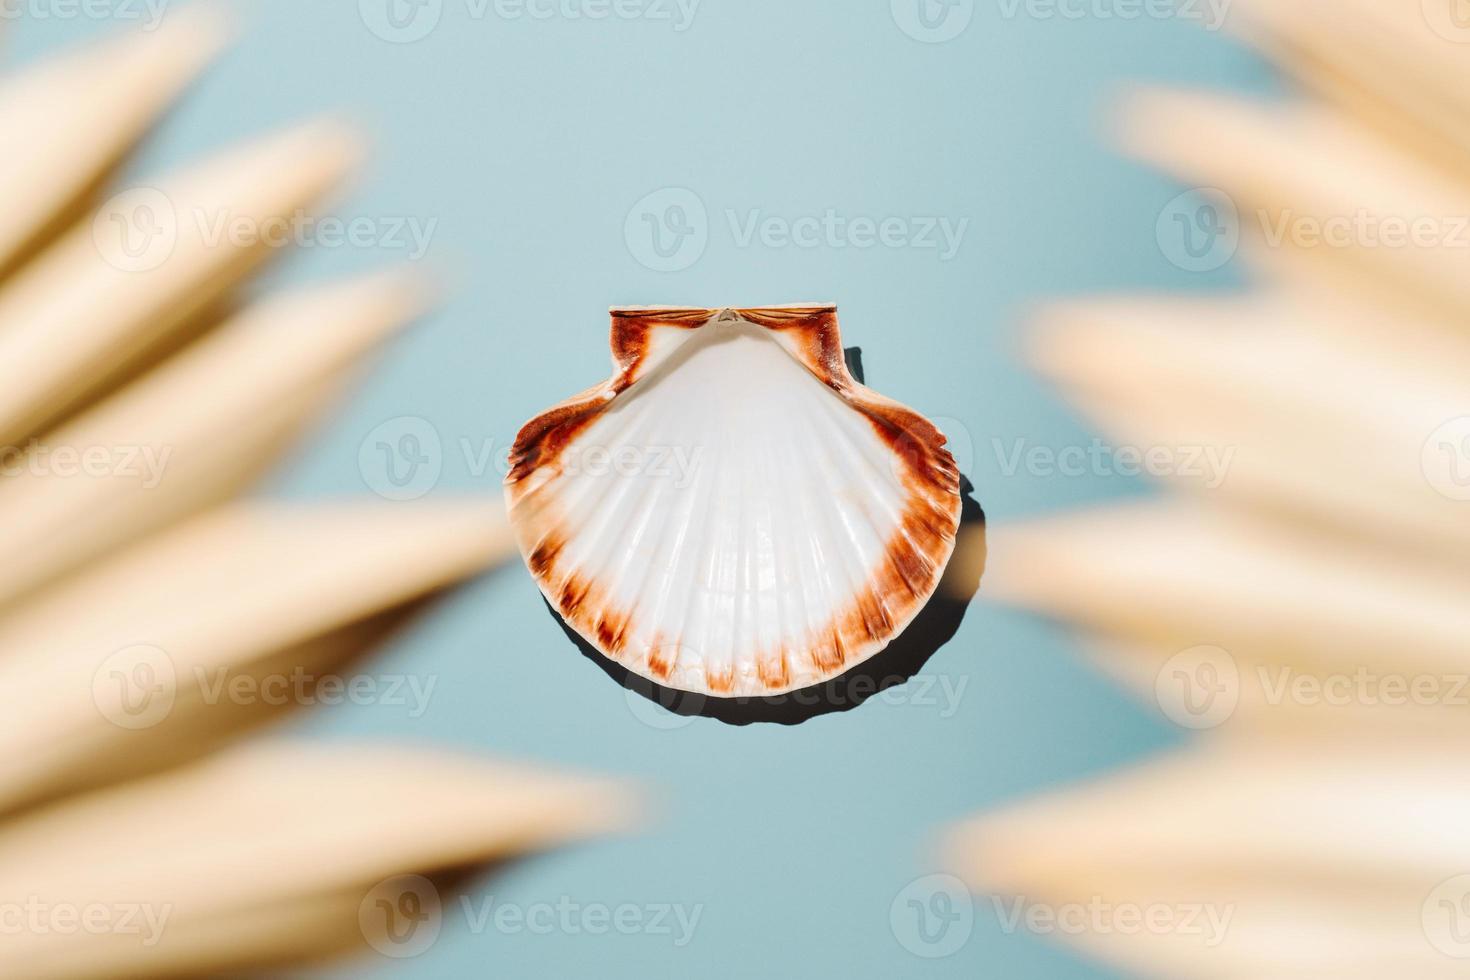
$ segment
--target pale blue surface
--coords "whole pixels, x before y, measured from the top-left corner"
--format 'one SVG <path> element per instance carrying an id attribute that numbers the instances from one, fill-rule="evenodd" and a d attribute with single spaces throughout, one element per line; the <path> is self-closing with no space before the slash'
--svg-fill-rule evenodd
<path id="1" fill-rule="evenodd" d="M 666 22 L 474 19 L 470 0 L 447 0 L 439 29 L 416 44 L 386 44 L 363 26 L 355 0 L 267 0 L 247 6 L 246 37 L 149 149 L 144 172 L 170 168 L 199 153 L 314 112 L 342 109 L 377 135 L 368 176 L 339 214 L 438 219 L 429 257 L 456 285 L 448 307 L 394 347 L 362 388 L 271 489 L 292 496 L 367 494 L 357 455 L 367 433 L 398 415 L 428 419 L 446 447 L 437 493 L 500 493 L 496 469 L 477 475 L 459 447 L 491 440 L 498 457 L 524 418 L 607 374 L 606 307 L 622 303 L 754 304 L 803 299 L 837 299 L 847 342 L 864 348 L 869 383 L 967 433 L 975 452 L 970 474 L 992 523 L 1141 491 L 1132 480 L 1003 474 L 991 439 L 1059 448 L 1089 443 L 1091 431 L 1018 364 L 1019 321 L 1044 297 L 1134 286 L 1194 287 L 1229 281 L 1175 270 L 1155 243 L 1155 219 L 1178 187 L 1105 151 L 1101 113 L 1128 80 L 1157 80 L 1262 88 L 1270 79 L 1251 55 L 1181 21 L 1008 17 L 1000 0 L 981 1 L 965 34 L 944 44 L 917 43 L 898 29 L 885 0 L 705 0 L 683 33 Z M 657 818 L 645 835 L 532 860 L 495 880 L 498 901 L 703 905 L 693 942 L 676 950 L 665 935 L 472 934 L 460 924 L 400 974 L 415 977 L 904 977 L 1076 980 L 1107 975 L 1034 936 L 1005 934 L 984 902 L 967 945 L 946 960 L 916 960 L 889 929 L 889 903 L 910 880 L 935 870 L 935 830 L 970 812 L 1116 766 L 1177 741 L 1178 736 L 1087 669 L 1062 631 L 978 602 L 923 675 L 966 687 L 955 713 L 904 700 L 915 688 L 797 727 L 732 728 L 704 718 L 668 731 L 645 724 L 623 693 L 567 642 L 518 565 L 464 590 L 371 669 L 438 678 L 428 712 L 415 720 L 398 706 L 330 708 L 303 726 L 319 736 L 396 736 L 630 776 L 654 788 Z M 845 215 L 969 218 L 961 251 L 948 263 L 930 250 L 737 247 L 723 213 L 753 209 L 789 219 L 834 208 Z M 695 190 L 711 214 L 708 251 L 688 270 L 662 274 L 641 266 L 624 242 L 624 219 L 639 198 L 666 185 Z M 290 283 L 367 269 L 402 256 L 392 249 L 313 250 L 277 277 Z M 12 50 L 25 58 L 108 24 L 49 21 L 16 32 Z"/>

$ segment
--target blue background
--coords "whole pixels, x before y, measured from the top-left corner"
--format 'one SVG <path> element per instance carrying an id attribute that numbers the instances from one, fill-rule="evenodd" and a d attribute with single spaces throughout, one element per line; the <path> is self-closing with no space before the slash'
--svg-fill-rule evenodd
<path id="1" fill-rule="evenodd" d="M 372 494 L 358 463 L 359 445 L 379 424 L 406 415 L 428 420 L 443 440 L 443 473 L 432 495 L 499 494 L 499 467 L 476 473 L 461 446 L 504 452 L 522 420 L 608 373 L 606 307 L 627 302 L 717 305 L 836 299 L 847 343 L 863 347 L 869 383 L 952 429 L 992 524 L 1143 491 L 1133 480 L 1005 473 L 992 440 L 1055 448 L 1088 444 L 1093 434 L 1017 356 L 1027 313 L 1048 297 L 1124 288 L 1229 286 L 1232 271 L 1197 277 L 1170 266 L 1154 238 L 1157 215 L 1180 188 L 1107 150 L 1106 109 L 1135 80 L 1268 89 L 1273 80 L 1250 52 L 1180 19 L 1007 17 L 1000 0 L 978 0 L 968 30 L 948 43 L 921 44 L 899 29 L 886 0 L 703 0 L 685 32 L 666 21 L 474 18 L 469 0 L 445 0 L 439 27 L 417 43 L 390 44 L 367 29 L 355 0 L 267 0 L 242 5 L 242 39 L 148 147 L 136 171 L 144 176 L 314 113 L 346 114 L 374 136 L 374 157 L 338 215 L 438 220 L 426 264 L 453 285 L 446 307 L 393 346 L 342 410 L 266 490 L 299 498 Z M 743 977 L 809 975 L 864 979 L 915 975 L 1063 980 L 1111 975 L 1034 936 L 1005 934 L 988 902 L 978 903 L 973 936 L 955 955 L 917 960 L 889 929 L 890 903 L 911 880 L 937 870 L 936 833 L 961 816 L 1133 761 L 1181 737 L 1088 669 L 1063 631 L 980 601 L 922 675 L 964 689 L 956 705 L 910 686 L 858 708 L 787 728 L 668 717 L 629 697 L 568 643 L 518 564 L 464 589 L 412 630 L 374 669 L 438 678 L 423 718 L 392 706 L 327 708 L 300 726 L 318 737 L 373 736 L 432 742 L 633 778 L 649 787 L 655 820 L 646 834 L 536 858 L 479 887 L 500 901 L 703 905 L 693 942 L 675 949 L 669 935 L 474 934 L 459 924 L 397 976 Z M 927 249 L 740 246 L 724 212 L 794 218 L 831 209 L 845 216 L 970 219 L 962 247 L 950 262 Z M 665 274 L 643 267 L 623 236 L 629 209 L 648 193 L 670 186 L 691 189 L 708 209 L 708 248 L 690 268 Z M 308 249 L 271 276 L 294 285 L 402 261 L 402 248 Z M 10 31 L 12 64 L 118 24 L 50 19 Z"/>

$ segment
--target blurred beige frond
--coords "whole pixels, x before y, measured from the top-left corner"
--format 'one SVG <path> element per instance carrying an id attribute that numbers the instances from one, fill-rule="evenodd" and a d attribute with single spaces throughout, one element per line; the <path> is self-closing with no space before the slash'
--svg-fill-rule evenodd
<path id="1" fill-rule="evenodd" d="M 1051 310 L 1034 344 L 1034 360 L 1045 373 L 1065 385 L 1074 398 L 1120 445 L 1165 447 L 1178 458 L 1192 447 L 1219 447 L 1220 468 L 1192 467 L 1178 477 L 1183 488 L 1309 522 L 1324 522 L 1389 546 L 1416 547 L 1462 563 L 1470 558 L 1470 528 L 1462 503 L 1443 496 L 1424 477 L 1422 449 L 1427 434 L 1465 409 L 1464 375 L 1470 368 L 1470 346 L 1426 337 L 1391 346 L 1373 325 L 1353 326 L 1365 311 L 1283 297 L 1235 302 L 1123 300 Z"/>
<path id="2" fill-rule="evenodd" d="M 1470 840 L 1463 831 L 1470 795 L 1458 774 L 1460 754 L 1432 739 L 1385 741 L 1381 738 L 1333 747 L 1310 740 L 1207 748 L 1078 790 L 974 821 L 955 830 L 950 842 L 964 875 L 1039 905 L 1097 902 L 1099 907 L 1130 908 L 1176 914 L 1175 928 L 1091 930 L 1078 941 L 1088 950 L 1146 976 L 1219 978 L 1294 977 L 1463 977 L 1464 964 L 1446 956 L 1426 940 L 1422 911 L 1452 868 L 1470 867 Z"/>
<path id="3" fill-rule="evenodd" d="M 1470 22 L 1451 0 L 1241 0 L 1235 23 L 1309 85 L 1310 95 L 1282 106 L 1202 93 L 1147 92 L 1124 113 L 1123 145 L 1237 210 L 1242 249 L 1263 285 L 1254 295 L 1227 298 L 1119 297 L 1070 303 L 1045 312 L 1030 346 L 1031 360 L 1118 444 L 1165 457 L 1166 499 L 990 530 L 989 595 L 1081 627 L 1097 665 L 1181 727 L 1201 732 L 1198 744 L 1169 760 L 967 823 L 951 837 L 953 859 L 978 888 L 1044 907 L 1087 910 L 1074 942 L 1140 976 L 1219 978 L 1464 976 L 1470 951 L 1470 803 L 1459 771 L 1470 706 L 1470 337 L 1463 329 L 1470 302 L 1470 61 Z M 1119 911 L 1153 924 L 1128 928 Z"/>
<path id="4" fill-rule="evenodd" d="M 357 138 L 335 124 L 320 123 L 263 139 L 153 188 L 142 188 L 114 197 L 92 221 L 76 226 L 15 274 L 0 292 L 0 443 L 15 445 L 145 366 L 211 313 L 209 309 L 277 250 L 264 236 L 226 234 L 228 227 L 266 228 L 313 204 L 348 174 L 359 153 Z M 116 238 L 140 219 L 157 223 L 148 230 L 155 254 L 129 255 Z"/>
<path id="5" fill-rule="evenodd" d="M 110 186 L 111 175 L 220 48 L 229 32 L 216 11 L 171 10 L 158 30 L 109 40 L 0 80 L 0 184 L 0 482 L 0 755 L 0 885 L 8 914 L 153 915 L 154 934 L 118 927 L 6 929 L 0 939 L 0 973 L 31 978 L 177 977 L 296 965 L 348 951 L 385 950 L 382 921 L 413 888 L 625 823 L 628 801 L 608 787 L 390 746 L 236 745 L 285 713 L 322 701 L 328 684 L 352 682 L 357 663 L 446 590 L 497 564 L 513 551 L 496 491 L 488 501 L 306 505 L 237 501 L 351 385 L 377 348 L 425 310 L 430 294 L 417 276 L 395 271 L 277 297 L 253 297 L 242 288 L 293 236 L 278 234 L 337 191 L 362 153 L 356 133 L 330 121 L 256 139 L 176 176 L 126 190 Z M 235 697 L 241 685 L 257 692 L 284 678 L 289 696 Z M 85 466 L 98 455 L 127 465 Z"/>
<path id="6" fill-rule="evenodd" d="M 1246 34 L 1272 53 L 1300 79 L 1348 113 L 1382 129 L 1392 142 L 1416 146 L 1426 159 L 1452 166 L 1464 163 L 1460 156 L 1470 153 L 1470 72 L 1461 49 L 1434 31 L 1427 18 L 1438 16 L 1442 25 L 1455 25 L 1454 0 L 1297 0 L 1236 0 L 1235 8 Z"/>
<path id="7" fill-rule="evenodd" d="M 244 505 L 227 507 L 186 523 L 54 588 L 0 622 L 0 649 L 14 652 L 0 663 L 0 742 L 16 760 L 0 775 L 0 812 L 100 780 L 111 780 L 204 752 L 272 714 L 264 703 L 239 706 L 207 697 L 210 680 L 280 672 L 276 656 L 287 650 L 305 662 L 302 644 L 319 643 L 370 617 L 401 607 L 490 566 L 507 548 L 507 535 L 494 503 L 416 508 L 384 503 L 326 508 Z M 166 681 L 173 702 L 166 718 L 135 731 L 119 731 L 106 671 L 128 672 L 142 663 Z M 333 664 L 311 664 L 313 673 L 326 673 Z"/>
<path id="8" fill-rule="evenodd" d="M 1212 642 L 1229 648 L 1303 659 L 1328 668 L 1365 664 L 1387 669 L 1470 670 L 1470 652 L 1463 640 L 1470 632 L 1470 604 L 1463 601 L 1465 576 L 1392 555 L 1369 553 L 1336 540 L 1217 509 L 1180 504 L 1120 508 L 1055 520 L 1040 526 L 1001 528 L 992 533 L 988 574 L 995 575 L 994 595 L 1118 636 L 1183 644 Z"/>
<path id="9" fill-rule="evenodd" d="M 10 190 L 0 202 L 0 275 L 7 273 L 16 262 L 85 213 L 89 197 L 222 47 L 229 32 L 218 12 L 192 9 L 172 15 L 153 32 L 122 38 L 44 62 L 0 86 L 0 132 L 6 133 L 6 152 L 0 156 L 0 185 Z"/>
<path id="10" fill-rule="evenodd" d="M 1224 188 L 1240 206 L 1242 230 L 1253 238 L 1272 235 L 1304 219 L 1381 221 L 1391 219 L 1408 221 L 1425 216 L 1445 219 L 1470 214 L 1470 186 L 1400 145 L 1384 142 L 1379 134 L 1336 110 L 1312 104 L 1269 106 L 1211 94 L 1155 92 L 1137 96 L 1125 118 L 1124 144 L 1143 159 L 1160 165 L 1189 184 Z M 1464 275 L 1464 251 L 1446 239 L 1389 249 L 1356 242 L 1337 250 L 1334 261 L 1355 274 L 1384 279 L 1411 304 L 1434 304 L 1462 316 L 1470 307 L 1470 279 Z M 1301 247 L 1288 236 L 1276 248 Z"/>
<path id="11" fill-rule="evenodd" d="M 622 825 L 631 817 L 627 797 L 612 787 L 464 759 L 388 747 L 352 750 L 267 743 L 47 809 L 0 829 L 0 890 L 50 905 L 141 906 L 164 920 L 161 941 L 146 946 L 131 935 L 10 934 L 0 937 L 0 954 L 14 975 L 43 980 L 115 976 L 169 977 L 211 974 L 222 969 L 261 968 L 364 948 L 372 938 L 358 927 L 361 907 L 379 884 L 408 873 L 432 877 L 503 860 Z"/>
<path id="12" fill-rule="evenodd" d="M 15 557 L 0 569 L 0 604 L 91 558 L 238 492 L 276 460 L 283 446 L 326 407 L 350 379 L 355 365 L 389 334 L 423 311 L 424 289 L 405 275 L 390 275 L 256 303 L 155 370 L 144 384 L 130 386 L 98 403 L 46 437 L 46 443 L 68 446 L 124 445 L 151 448 L 162 472 L 139 469 L 81 481 L 17 462 L 18 474 L 0 484 L 0 547 Z"/>

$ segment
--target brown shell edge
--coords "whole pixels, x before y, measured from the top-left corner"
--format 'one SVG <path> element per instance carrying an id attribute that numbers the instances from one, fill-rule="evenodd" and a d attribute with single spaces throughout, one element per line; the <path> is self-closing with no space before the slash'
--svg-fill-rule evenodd
<path id="1" fill-rule="evenodd" d="M 943 434 L 922 415 L 857 383 L 848 373 L 834 304 L 731 309 L 745 320 L 777 333 L 784 347 L 815 376 L 866 417 L 905 462 L 908 501 L 898 529 L 885 546 L 885 564 L 870 573 L 866 586 L 848 607 L 833 618 L 829 634 L 809 652 L 822 676 L 796 684 L 790 678 L 790 651 L 781 651 L 779 672 L 760 660 L 758 696 L 772 696 L 823 683 L 879 653 L 908 626 L 937 588 L 954 549 L 961 513 L 960 476 Z M 545 597 L 580 636 L 614 661 L 655 683 L 668 684 L 674 661 L 651 649 L 646 664 L 623 654 L 628 615 L 609 608 L 577 574 L 558 575 L 557 560 L 564 542 L 553 529 L 534 542 L 521 533 L 516 511 L 523 481 L 542 466 L 555 464 L 566 447 L 622 393 L 646 373 L 652 334 L 658 329 L 698 330 L 727 310 L 714 308 L 632 307 L 612 309 L 611 347 L 615 371 L 609 379 L 545 411 L 522 427 L 513 446 L 505 484 L 507 506 L 525 562 Z M 706 693 L 718 697 L 735 697 L 735 676 L 705 673 Z"/>

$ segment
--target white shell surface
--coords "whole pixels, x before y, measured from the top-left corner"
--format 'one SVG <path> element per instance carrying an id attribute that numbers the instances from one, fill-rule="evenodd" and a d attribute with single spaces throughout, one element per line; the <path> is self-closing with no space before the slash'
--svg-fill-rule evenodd
<path id="1" fill-rule="evenodd" d="M 697 330 L 651 336 L 652 368 L 610 400 L 559 452 L 554 466 L 539 467 L 510 493 L 512 515 L 528 559 L 555 536 L 555 565 L 537 577 L 548 597 L 589 641 L 637 673 L 668 686 L 723 696 L 772 693 L 815 684 L 881 648 L 889 637 L 871 638 L 872 651 L 848 641 L 834 661 L 831 636 L 889 561 L 890 542 L 902 535 L 914 492 L 907 463 L 873 420 L 798 360 L 772 330 L 725 311 Z M 895 634 L 918 609 L 896 601 L 878 615 Z"/>

